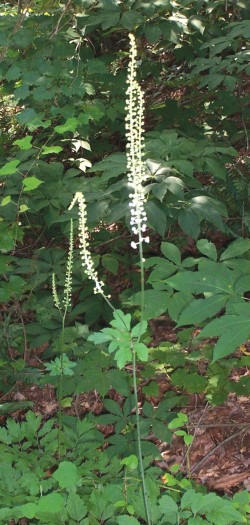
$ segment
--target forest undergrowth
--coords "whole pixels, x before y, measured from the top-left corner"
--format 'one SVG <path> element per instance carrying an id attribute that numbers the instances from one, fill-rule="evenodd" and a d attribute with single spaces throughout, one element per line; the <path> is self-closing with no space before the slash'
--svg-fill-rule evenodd
<path id="1" fill-rule="evenodd" d="M 250 478 L 248 453 L 250 401 L 249 349 L 250 331 L 250 295 L 249 71 L 250 11 L 247 0 L 156 0 L 152 2 L 106 0 L 25 0 L 0 3 L 1 82 L 0 189 L 0 299 L 1 303 L 0 410 L 0 525 L 52 524 L 78 525 L 233 525 L 250 522 Z"/>

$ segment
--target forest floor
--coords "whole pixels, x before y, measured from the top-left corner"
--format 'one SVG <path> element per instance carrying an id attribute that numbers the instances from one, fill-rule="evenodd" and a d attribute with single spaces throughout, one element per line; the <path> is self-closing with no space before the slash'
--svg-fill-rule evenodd
<path id="1" fill-rule="evenodd" d="M 184 444 L 182 437 L 174 436 L 171 444 L 154 440 L 161 453 L 161 460 L 156 463 L 162 470 L 162 480 L 167 484 L 167 475 L 174 463 L 180 465 L 180 470 L 189 478 L 213 491 L 223 494 L 231 495 L 241 489 L 250 490 L 250 452 L 249 445 L 250 423 L 250 397 L 237 395 L 231 393 L 223 404 L 214 407 L 206 401 L 205 395 L 199 394 L 189 394 L 186 406 L 180 410 L 188 415 L 187 431 L 193 436 L 193 443 L 188 447 Z M 56 415 L 58 408 L 55 388 L 50 385 L 41 386 L 18 383 L 9 394 L 0 396 L 0 402 L 23 402 L 30 401 L 33 406 L 32 411 L 46 420 Z M 94 391 L 76 396 L 70 409 L 65 409 L 65 413 L 82 418 L 90 412 L 96 415 L 104 413 L 103 399 Z M 163 341 L 176 342 L 176 333 L 170 320 L 163 316 L 161 324 L 157 324 L 157 320 L 151 322 L 151 327 L 153 339 L 151 345 L 156 346 Z M 155 379 L 159 387 L 159 395 L 155 397 L 145 396 L 140 388 L 138 394 L 140 405 L 146 400 L 151 402 L 156 408 L 166 392 L 172 389 L 175 393 L 177 388 L 172 386 L 167 374 L 158 374 Z M 40 367 L 42 362 L 42 355 L 45 348 L 41 347 L 33 352 L 27 364 L 32 367 Z M 118 278 L 112 281 L 112 289 L 117 296 L 121 290 L 127 287 L 126 277 L 121 273 Z M 222 247 L 227 240 L 223 234 L 218 232 L 208 236 L 217 246 Z M 241 376 L 250 376 L 250 370 L 246 367 L 233 371 L 232 378 L 237 381 Z M 181 100 L 185 94 L 185 88 L 167 92 L 169 98 Z M 113 433 L 114 429 L 112 425 L 103 425 L 100 429 L 106 437 Z M 195 242 L 189 237 L 187 248 L 190 253 L 195 256 Z M 122 397 L 111 388 L 110 397 L 122 405 Z M 20 410 L 9 414 L 16 419 L 24 418 L 24 412 Z M 156 97 L 158 102 L 167 93 L 157 92 Z M 6 417 L 0 415 L 0 425 L 4 424 Z M 149 85 L 149 93 L 154 89 Z"/>
<path id="2" fill-rule="evenodd" d="M 192 443 L 189 447 L 185 446 L 182 437 L 174 435 L 171 445 L 155 440 L 160 451 L 162 459 L 156 463 L 162 470 L 163 482 L 167 483 L 167 473 L 174 464 L 179 464 L 182 472 L 189 478 L 202 485 L 221 494 L 232 494 L 243 488 L 250 490 L 250 455 L 249 444 L 250 422 L 250 398 L 246 396 L 238 396 L 230 394 L 225 402 L 218 406 L 212 406 L 206 400 L 204 395 L 198 394 L 188 394 L 186 406 L 180 409 L 188 415 L 188 422 L 187 431 L 194 437 Z M 42 416 L 44 420 L 56 415 L 58 408 L 55 389 L 50 384 L 40 387 L 36 385 L 32 386 L 21 383 L 16 385 L 12 392 L 2 398 L 0 402 L 32 402 L 34 412 Z M 103 400 L 96 391 L 75 396 L 71 409 L 65 409 L 66 413 L 82 418 L 89 412 L 99 415 L 104 412 Z M 176 388 L 171 386 L 167 374 L 158 374 L 155 379 L 159 387 L 159 393 L 157 397 L 146 397 L 156 408 L 166 392 Z M 170 322 L 165 318 L 166 324 L 157 329 L 157 339 L 154 344 L 159 344 L 159 340 L 163 341 L 172 340 L 176 337 Z M 111 424 L 100 428 L 106 437 L 112 434 L 114 430 Z M 111 388 L 110 397 L 122 405 L 123 399 Z M 248 369 L 244 368 L 234 372 L 241 377 L 250 373 Z M 23 419 L 23 411 L 16 411 L 10 415 L 16 419 Z M 138 393 L 141 406 L 145 400 L 145 396 L 140 388 Z M 4 424 L 5 416 L 0 416 L 0 424 Z M 32 359 L 34 362 L 34 353 Z"/>

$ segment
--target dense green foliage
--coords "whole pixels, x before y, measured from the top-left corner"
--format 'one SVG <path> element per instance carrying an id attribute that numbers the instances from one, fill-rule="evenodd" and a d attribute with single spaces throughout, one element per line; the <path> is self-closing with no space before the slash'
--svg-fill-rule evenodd
<path id="1" fill-rule="evenodd" d="M 51 384 L 58 390 L 60 417 L 44 422 L 30 411 L 20 424 L 10 418 L 0 432 L 1 468 L 0 495 L 0 524 L 25 516 L 34 524 L 137 525 L 146 521 L 137 456 L 135 401 L 131 371 L 131 340 L 140 363 L 139 384 L 143 397 L 141 413 L 141 443 L 152 524 L 225 525 L 249 522 L 249 495 L 243 491 L 230 500 L 193 485 L 183 474 L 171 472 L 168 487 L 161 481 L 162 471 L 153 462 L 161 457 L 154 438 L 169 443 L 176 428 L 186 428 L 186 418 L 178 414 L 188 393 L 203 393 L 211 404 L 221 404 L 230 392 L 250 395 L 250 377 L 244 376 L 237 382 L 231 378 L 231 370 L 250 365 L 250 356 L 234 353 L 250 336 L 250 286 L 249 77 L 250 10 L 247 0 L 122 0 L 34 0 L 0 3 L 1 84 L 0 187 L 0 293 L 2 330 L 0 364 L 1 392 L 6 395 L 18 383 Z M 133 235 L 130 224 L 126 158 L 125 109 L 129 31 L 136 36 L 139 58 L 139 81 L 146 95 L 145 156 L 147 171 L 145 190 L 150 244 L 145 247 L 145 305 L 143 331 L 140 327 L 141 292 L 137 252 L 129 248 Z M 86 201 L 94 264 L 116 309 L 114 314 L 100 294 L 93 294 L 93 285 L 82 268 L 79 246 L 75 242 L 72 288 L 72 308 L 66 311 L 62 336 L 62 318 L 53 301 L 51 279 L 56 276 L 59 298 L 63 297 L 71 219 L 77 237 L 78 209 L 67 211 L 75 192 L 83 192 Z M 102 415 L 87 414 L 82 420 L 63 411 L 73 406 L 75 397 L 94 390 L 105 400 Z M 152 347 L 149 320 L 167 314 L 178 328 L 176 345 L 167 341 Z M 157 372 L 166 372 L 181 395 L 170 391 L 155 409 L 149 400 L 158 393 Z M 40 348 L 41 367 L 33 367 L 30 358 Z M 109 397 L 110 386 L 121 396 L 122 404 Z M 2 413 L 15 410 L 18 403 L 1 405 Z M 113 424 L 113 433 L 107 438 L 99 429 Z M 187 446 L 192 438 L 183 430 L 179 430 Z M 199 373 L 199 360 L 206 361 L 206 373 Z"/>

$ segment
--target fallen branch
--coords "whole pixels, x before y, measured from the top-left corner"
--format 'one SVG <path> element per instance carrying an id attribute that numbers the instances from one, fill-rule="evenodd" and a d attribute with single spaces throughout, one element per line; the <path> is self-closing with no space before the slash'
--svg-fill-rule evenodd
<path id="1" fill-rule="evenodd" d="M 241 433 L 250 428 L 250 424 L 248 424 L 233 434 L 226 438 L 222 441 L 216 446 L 212 449 L 195 465 L 190 469 L 189 474 L 190 475 L 199 470 L 202 465 L 218 450 L 225 444 L 229 442 L 234 439 L 241 434 Z"/>

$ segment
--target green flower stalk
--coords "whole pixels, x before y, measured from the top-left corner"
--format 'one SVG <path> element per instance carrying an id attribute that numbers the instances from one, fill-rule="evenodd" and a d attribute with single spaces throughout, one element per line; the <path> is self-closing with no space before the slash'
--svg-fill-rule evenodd
<path id="1" fill-rule="evenodd" d="M 71 218 L 70 225 L 70 234 L 69 247 L 67 263 L 65 280 L 64 287 L 64 294 L 62 303 L 64 307 L 64 312 L 63 316 L 65 317 L 68 309 L 71 305 L 72 281 L 73 257 L 74 240 L 73 237 L 73 221 Z M 61 312 L 61 306 L 58 294 L 56 284 L 55 275 L 53 272 L 52 277 L 52 294 L 55 306 Z"/>
<path id="2" fill-rule="evenodd" d="M 64 291 L 63 295 L 62 306 L 61 305 L 58 294 L 56 284 L 55 274 L 53 272 L 52 279 L 52 294 L 55 306 L 60 311 L 62 318 L 61 336 L 59 344 L 60 358 L 57 358 L 60 365 L 61 373 L 59 377 L 58 390 L 58 402 L 59 406 L 58 417 L 58 452 L 59 458 L 61 455 L 61 440 L 62 418 L 62 401 L 63 379 L 63 370 L 65 369 L 64 362 L 66 357 L 64 353 L 64 347 L 65 325 L 66 318 L 67 312 L 71 305 L 72 283 L 73 255 L 74 246 L 73 231 L 73 221 L 71 218 L 70 225 L 70 232 L 69 247 L 65 278 L 64 287 Z"/>
<path id="3" fill-rule="evenodd" d="M 59 310 L 61 309 L 60 304 L 60 303 L 57 291 L 55 276 L 55 273 L 53 273 L 52 276 L 52 294 L 55 306 Z"/>
<path id="4" fill-rule="evenodd" d="M 71 306 L 72 284 L 72 280 L 73 258 L 74 243 L 73 230 L 73 221 L 71 218 L 70 225 L 70 233 L 69 248 L 67 264 L 66 271 L 65 282 L 64 291 L 63 304 L 66 311 Z"/>
<path id="5" fill-rule="evenodd" d="M 143 93 L 136 79 L 137 69 L 137 49 L 134 35 L 130 34 L 130 59 L 128 67 L 127 88 L 126 95 L 127 95 L 125 124 L 127 143 L 127 161 L 128 183 L 132 191 L 129 196 L 130 200 L 130 208 L 132 232 L 138 236 L 138 242 L 132 241 L 131 246 L 135 249 L 139 247 L 140 266 L 141 286 L 141 312 L 140 327 L 136 343 L 140 343 L 143 325 L 144 305 L 144 271 L 143 242 L 149 242 L 149 237 L 145 235 L 147 224 L 147 218 L 145 208 L 145 202 L 144 183 L 147 177 L 144 156 L 144 98 Z M 135 347 L 131 338 L 132 368 L 136 415 L 136 423 L 138 454 L 141 475 L 143 495 L 147 524 L 151 525 L 151 521 L 148 496 L 145 477 L 141 444 L 140 417 L 139 411 L 137 379 L 137 359 Z"/>

